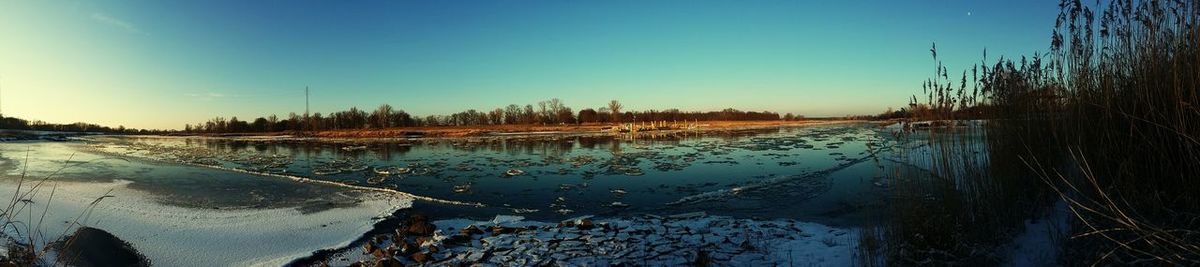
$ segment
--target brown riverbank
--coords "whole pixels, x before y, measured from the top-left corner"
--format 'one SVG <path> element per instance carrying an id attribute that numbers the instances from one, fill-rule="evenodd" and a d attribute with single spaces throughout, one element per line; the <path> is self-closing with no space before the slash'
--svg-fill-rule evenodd
<path id="1" fill-rule="evenodd" d="M 462 137 L 504 135 L 565 134 L 577 134 L 618 133 L 622 129 L 629 130 L 629 124 L 589 124 L 547 125 L 486 125 L 405 127 L 377 129 L 330 130 L 311 132 L 234 133 L 222 134 L 196 134 L 203 136 L 276 136 L 285 135 L 324 138 L 394 138 L 417 137 Z M 656 127 L 649 123 L 634 123 L 632 126 L 642 132 L 648 132 L 650 128 L 657 128 L 663 131 L 699 131 L 809 125 L 854 122 L 847 120 L 802 120 L 798 121 L 711 121 L 689 122 L 668 122 L 660 123 Z"/>

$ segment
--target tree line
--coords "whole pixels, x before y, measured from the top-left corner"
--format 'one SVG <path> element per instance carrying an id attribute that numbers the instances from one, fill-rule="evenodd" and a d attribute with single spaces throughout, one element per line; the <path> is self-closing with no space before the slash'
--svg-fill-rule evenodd
<path id="1" fill-rule="evenodd" d="M 324 114 L 317 112 L 310 115 L 291 113 L 284 119 L 273 115 L 247 120 L 235 118 L 216 117 L 204 122 L 185 125 L 184 131 L 191 133 L 201 132 L 212 133 L 307 131 L 357 129 L 378 129 L 400 127 L 490 125 L 502 125 L 531 124 L 554 125 L 596 123 L 614 123 L 664 121 L 734 121 L 757 120 L 799 120 L 804 118 L 790 113 L 783 116 L 771 111 L 743 111 L 730 108 L 718 111 L 682 111 L 677 109 L 635 111 L 626 111 L 619 101 L 613 100 L 603 107 L 582 109 L 576 112 L 557 97 L 532 104 L 521 105 L 513 104 L 489 110 L 470 109 L 447 115 L 415 116 L 385 103 L 370 111 L 352 107 L 348 110 Z"/>
<path id="2" fill-rule="evenodd" d="M 51 131 L 68 132 L 90 132 L 113 133 L 136 134 L 143 134 L 160 133 L 164 131 L 127 128 L 123 126 L 114 127 L 103 126 L 95 124 L 79 122 L 67 124 L 61 124 L 49 123 L 38 120 L 32 120 L 32 121 L 14 117 L 5 117 L 0 114 L 0 129 L 19 130 Z"/>

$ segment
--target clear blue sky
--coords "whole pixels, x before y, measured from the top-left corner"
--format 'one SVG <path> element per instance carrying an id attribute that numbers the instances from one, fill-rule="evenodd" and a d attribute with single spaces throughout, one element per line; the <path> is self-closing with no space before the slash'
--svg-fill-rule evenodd
<path id="1" fill-rule="evenodd" d="M 936 41 L 940 55 L 955 73 L 979 61 L 984 47 L 992 58 L 1048 51 L 1057 0 L 781 1 L 261 1 L 4 1 L 0 2 L 0 86 L 3 115 L 57 122 L 83 121 L 140 128 L 179 128 L 217 115 L 245 119 L 274 113 L 303 112 L 303 87 L 312 87 L 312 110 L 323 113 L 355 106 L 370 109 L 385 102 L 417 115 L 445 114 L 472 108 L 482 110 L 558 97 L 575 110 L 602 105 L 615 98 L 631 109 L 715 110 L 727 107 L 818 116 L 877 113 L 888 107 L 901 107 L 933 70 L 928 48 Z"/>

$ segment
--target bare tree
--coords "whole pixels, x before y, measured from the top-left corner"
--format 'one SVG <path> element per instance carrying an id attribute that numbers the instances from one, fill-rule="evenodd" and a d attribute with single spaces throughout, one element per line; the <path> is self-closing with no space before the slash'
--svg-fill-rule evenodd
<path id="1" fill-rule="evenodd" d="M 548 106 L 549 103 L 546 101 L 538 101 L 538 113 L 539 122 L 543 124 L 550 123 L 553 116 Z"/>
<path id="2" fill-rule="evenodd" d="M 611 120 L 614 122 L 619 123 L 620 121 L 620 117 L 621 111 L 623 107 L 617 100 L 611 100 L 608 104 L 608 108 L 612 114 L 613 119 Z"/>
<path id="3" fill-rule="evenodd" d="M 532 124 L 537 123 L 537 116 L 532 105 L 528 104 L 524 107 L 524 108 L 522 116 L 523 118 L 523 123 L 528 124 Z"/>
<path id="4" fill-rule="evenodd" d="M 497 108 L 492 111 L 488 113 L 489 123 L 495 125 L 503 124 L 504 120 L 504 110 L 500 108 Z"/>
<path id="5" fill-rule="evenodd" d="M 514 104 L 510 104 L 505 108 L 504 112 L 504 116 L 505 122 L 503 123 L 510 124 L 518 124 L 521 116 L 521 109 L 518 105 Z"/>
<path id="6" fill-rule="evenodd" d="M 370 116 L 370 122 L 374 128 L 384 128 L 391 127 L 391 117 L 394 111 L 393 107 L 388 104 L 381 104 Z"/>

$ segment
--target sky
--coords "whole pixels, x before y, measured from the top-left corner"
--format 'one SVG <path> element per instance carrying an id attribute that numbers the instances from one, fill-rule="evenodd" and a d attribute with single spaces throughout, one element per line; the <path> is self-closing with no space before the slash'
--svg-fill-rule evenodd
<path id="1" fill-rule="evenodd" d="M 985 48 L 990 60 L 1002 56 L 1016 57 L 1047 51 L 1058 1 L 1034 0 L 712 1 L 694 0 L 530 1 L 224 1 L 101 1 L 0 1 L 0 111 L 2 115 L 58 123 L 82 122 L 150 129 L 176 129 L 217 116 L 250 119 L 271 114 L 304 113 L 304 87 L 311 88 L 311 111 L 324 113 L 356 107 L 369 110 L 386 103 L 416 115 L 447 114 L 472 108 L 480 110 L 557 98 L 575 110 L 600 107 L 614 98 L 629 110 L 668 109 L 703 111 L 728 108 L 798 114 L 813 117 L 879 113 L 889 107 L 903 107 L 934 69 L 929 47 L 936 42 L 939 56 L 953 74 L 980 62 Z"/>

